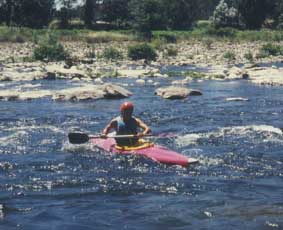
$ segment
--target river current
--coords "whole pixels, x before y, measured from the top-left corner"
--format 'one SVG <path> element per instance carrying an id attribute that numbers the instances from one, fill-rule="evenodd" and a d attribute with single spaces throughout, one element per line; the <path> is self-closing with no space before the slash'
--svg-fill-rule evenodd
<path id="1" fill-rule="evenodd" d="M 123 85 L 134 94 L 130 99 L 136 106 L 135 115 L 150 125 L 155 134 L 171 134 L 166 138 L 155 138 L 155 142 L 188 156 L 198 158 L 200 162 L 187 168 L 159 164 L 147 159 L 131 155 L 127 156 L 114 155 L 97 149 L 89 144 L 71 145 L 67 139 L 67 134 L 72 131 L 81 131 L 93 134 L 99 133 L 111 118 L 118 115 L 119 106 L 124 100 L 102 100 L 83 102 L 55 102 L 48 98 L 26 101 L 0 101 L 0 230 L 21 229 L 27 230 L 124 229 L 283 229 L 283 133 L 283 88 L 252 85 L 247 81 L 193 81 L 187 87 L 202 90 L 203 96 L 190 97 L 184 100 L 166 100 L 154 95 L 155 88 L 151 84 L 137 85 L 133 79 L 108 79 L 107 81 Z M 36 81 L 31 83 L 40 89 L 58 89 L 80 84 L 63 81 Z M 23 83 L 9 83 L 0 85 L 0 90 L 21 87 Z M 177 78 L 153 79 L 165 87 Z"/>

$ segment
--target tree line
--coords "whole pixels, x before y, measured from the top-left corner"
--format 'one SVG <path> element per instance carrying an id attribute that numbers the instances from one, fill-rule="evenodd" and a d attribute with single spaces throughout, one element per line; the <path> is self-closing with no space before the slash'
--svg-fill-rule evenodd
<path id="1" fill-rule="evenodd" d="M 57 20 L 60 28 L 70 28 L 71 21 L 77 19 L 82 22 L 82 26 L 86 28 L 97 28 L 98 22 L 102 22 L 110 28 L 123 29 L 134 29 L 138 31 L 146 33 L 152 30 L 181 30 L 190 29 L 197 20 L 204 20 L 211 19 L 217 27 L 235 27 L 243 29 L 259 29 L 264 26 L 283 28 L 283 0 L 183 0 L 86 0 L 82 1 L 78 0 L 0 0 L 0 24 L 10 26 L 20 26 L 34 28 L 45 28 L 49 26 L 52 21 Z"/>

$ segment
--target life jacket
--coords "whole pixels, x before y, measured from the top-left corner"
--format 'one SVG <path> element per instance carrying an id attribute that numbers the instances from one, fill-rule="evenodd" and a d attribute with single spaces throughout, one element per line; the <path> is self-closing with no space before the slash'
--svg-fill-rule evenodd
<path id="1" fill-rule="evenodd" d="M 138 127 L 136 119 L 133 117 L 132 117 L 127 121 L 125 122 L 121 116 L 120 116 L 116 118 L 117 126 L 116 134 L 119 135 L 132 135 L 130 134 L 136 135 L 137 133 Z M 116 138 L 116 141 L 117 145 L 122 146 L 132 146 L 137 144 L 138 140 L 138 138 Z"/>

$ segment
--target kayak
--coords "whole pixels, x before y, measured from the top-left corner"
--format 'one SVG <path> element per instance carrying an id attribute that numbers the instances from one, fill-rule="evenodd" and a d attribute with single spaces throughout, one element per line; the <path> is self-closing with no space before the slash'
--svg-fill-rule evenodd
<path id="1" fill-rule="evenodd" d="M 187 157 L 181 154 L 159 145 L 157 145 L 151 142 L 147 142 L 143 140 L 136 146 L 131 147 L 127 146 L 117 146 L 114 138 L 108 138 L 106 139 L 98 138 L 91 139 L 91 143 L 100 149 L 104 150 L 111 153 L 120 154 L 133 154 L 143 156 L 149 158 L 154 161 L 157 162 L 172 165 L 178 165 L 186 167 L 193 163 L 198 163 L 198 159 Z"/>

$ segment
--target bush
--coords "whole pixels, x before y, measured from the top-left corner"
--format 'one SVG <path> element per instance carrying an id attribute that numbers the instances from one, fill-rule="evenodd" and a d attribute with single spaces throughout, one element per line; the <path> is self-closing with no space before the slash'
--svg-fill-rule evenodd
<path id="1" fill-rule="evenodd" d="M 207 49 L 211 49 L 211 47 L 214 41 L 210 38 L 205 38 L 204 40 L 203 38 L 203 43 Z"/>
<path id="2" fill-rule="evenodd" d="M 178 52 L 178 50 L 176 48 L 172 47 L 168 47 L 166 50 L 166 54 L 165 52 L 166 56 L 177 56 Z"/>
<path id="3" fill-rule="evenodd" d="M 235 53 L 230 51 L 226 51 L 228 52 L 224 53 L 223 57 L 229 61 L 235 60 L 236 58 L 235 57 Z"/>
<path id="4" fill-rule="evenodd" d="M 176 43 L 177 41 L 177 39 L 175 35 L 171 34 L 160 34 L 159 37 L 160 39 L 164 39 L 167 43 Z"/>
<path id="5" fill-rule="evenodd" d="M 140 44 L 132 46 L 131 45 L 128 49 L 128 57 L 133 60 L 135 60 L 144 59 L 149 61 L 154 60 L 156 60 L 157 55 L 155 49 L 151 46 L 146 43 L 142 44 Z"/>
<path id="6" fill-rule="evenodd" d="M 96 55 L 95 46 L 92 45 L 92 46 L 87 47 L 89 48 L 86 54 L 86 57 L 89 58 L 96 58 Z"/>
<path id="7" fill-rule="evenodd" d="M 110 48 L 106 48 L 103 52 L 102 57 L 109 60 L 115 60 L 122 59 L 123 57 L 122 53 L 117 49 L 113 47 L 108 47 Z"/>
<path id="8" fill-rule="evenodd" d="M 151 41 L 151 45 L 156 49 L 160 51 L 164 50 L 167 43 L 165 39 L 158 38 L 156 39 L 155 39 Z"/>
<path id="9" fill-rule="evenodd" d="M 238 31 L 233 28 L 228 27 L 224 28 L 218 28 L 213 26 L 208 29 L 207 28 L 206 34 L 214 36 L 223 37 L 235 38 L 237 33 L 237 32 Z"/>
<path id="10" fill-rule="evenodd" d="M 253 59 L 253 55 L 251 51 L 249 51 L 249 52 L 244 54 L 244 58 L 251 62 L 253 62 L 254 58 Z"/>
<path id="11" fill-rule="evenodd" d="M 274 56 L 283 55 L 283 47 L 282 47 L 279 45 L 275 45 L 271 43 L 266 43 L 268 44 L 263 45 L 261 49 L 260 50 L 260 54 L 261 54 L 260 56 L 264 57 L 272 55 Z"/>
<path id="12" fill-rule="evenodd" d="M 35 48 L 33 52 L 33 56 L 35 60 L 50 61 L 56 61 L 65 60 L 68 56 L 64 49 L 63 45 L 59 43 L 57 37 L 51 34 L 48 34 L 46 38 L 41 41 L 38 46 L 38 47 Z"/>

